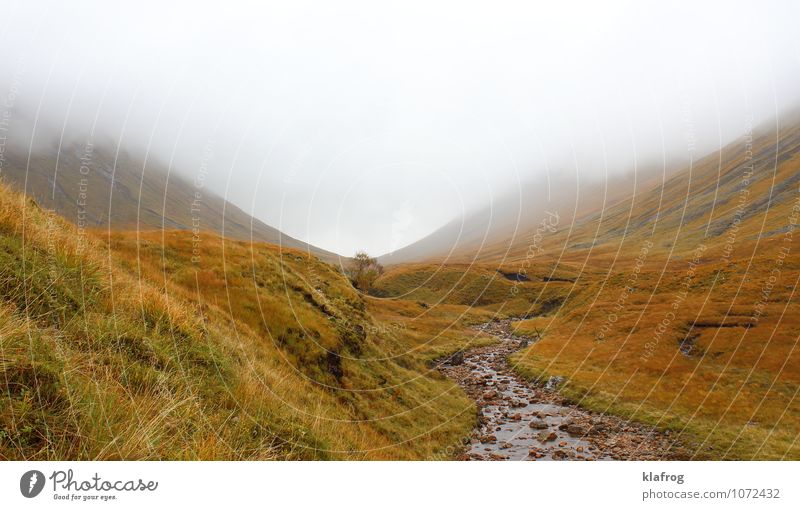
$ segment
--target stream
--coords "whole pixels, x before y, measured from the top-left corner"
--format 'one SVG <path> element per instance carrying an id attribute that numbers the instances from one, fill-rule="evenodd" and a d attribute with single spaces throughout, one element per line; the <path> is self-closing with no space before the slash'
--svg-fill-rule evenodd
<path id="1" fill-rule="evenodd" d="M 460 459 L 466 460 L 665 460 L 677 458 L 675 446 L 668 434 L 612 416 L 591 412 L 571 404 L 556 391 L 560 381 L 553 377 L 543 386 L 526 381 L 512 370 L 507 356 L 537 339 L 512 335 L 512 325 L 515 319 L 504 319 L 485 323 L 475 328 L 496 337 L 498 343 L 472 349 L 444 360 L 438 367 L 444 374 L 457 382 L 476 403 L 478 408 L 477 425 Z"/>

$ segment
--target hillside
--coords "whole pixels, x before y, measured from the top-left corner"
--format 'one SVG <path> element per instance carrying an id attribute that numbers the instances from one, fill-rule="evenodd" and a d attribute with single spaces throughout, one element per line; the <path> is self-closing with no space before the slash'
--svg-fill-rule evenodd
<path id="1" fill-rule="evenodd" d="M 795 294 L 800 268 L 800 253 L 793 238 L 800 208 L 800 126 L 796 119 L 776 127 L 764 127 L 644 191 L 566 223 L 559 221 L 528 231 L 520 241 L 486 245 L 475 263 L 465 266 L 432 263 L 392 267 L 375 285 L 383 295 L 411 297 L 439 303 L 472 303 L 504 315 L 529 317 L 517 324 L 518 331 L 543 333 L 542 339 L 512 357 L 516 370 L 531 379 L 563 378 L 562 392 L 588 409 L 620 415 L 669 430 L 699 458 L 778 459 L 800 457 L 796 434 L 800 427 L 800 356 L 797 346 L 800 324 Z"/>
<path id="2" fill-rule="evenodd" d="M 372 459 L 451 458 L 460 439 L 468 435 L 474 423 L 474 405 L 455 385 L 427 365 L 431 359 L 460 348 L 469 321 L 484 320 L 462 307 L 424 310 L 412 301 L 387 302 L 362 298 L 334 268 L 304 253 L 267 245 L 206 236 L 198 254 L 193 254 L 191 232 L 181 231 L 113 233 L 110 242 L 85 232 L 0 183 L 0 455 L 2 459 Z M 459 314 L 464 322 L 450 320 Z"/>
<path id="3" fill-rule="evenodd" d="M 575 171 L 562 170 L 550 172 L 543 182 L 529 181 L 520 183 L 519 188 L 503 195 L 489 206 L 477 209 L 451 221 L 420 240 L 393 252 L 379 256 L 379 261 L 386 266 L 414 263 L 452 263 L 459 264 L 501 260 L 507 257 L 519 246 L 527 244 L 527 238 L 539 227 L 542 220 L 550 218 L 555 212 L 561 225 L 571 224 L 574 220 L 634 194 L 648 190 L 663 174 L 666 169 L 649 166 L 635 172 L 611 175 L 605 180 L 579 179 Z"/>
<path id="4" fill-rule="evenodd" d="M 340 261 L 338 255 L 297 240 L 254 218 L 239 208 L 210 191 L 204 184 L 204 175 L 199 171 L 195 182 L 191 182 L 166 166 L 152 159 L 145 161 L 123 150 L 118 155 L 111 145 L 73 145 L 63 146 L 60 151 L 55 148 L 34 150 L 29 156 L 28 151 L 10 145 L 5 148 L 2 177 L 33 198 L 43 207 L 56 211 L 69 221 L 86 229 L 95 228 L 121 230 L 193 230 L 223 234 L 229 238 L 270 243 L 307 252 L 331 263 Z"/>

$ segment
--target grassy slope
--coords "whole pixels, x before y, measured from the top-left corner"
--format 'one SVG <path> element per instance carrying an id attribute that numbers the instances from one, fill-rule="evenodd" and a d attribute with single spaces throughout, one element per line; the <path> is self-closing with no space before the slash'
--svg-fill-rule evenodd
<path id="1" fill-rule="evenodd" d="M 525 282 L 515 280 L 517 274 L 511 266 L 498 268 L 491 264 L 450 264 L 446 265 L 424 264 L 414 264 L 393 267 L 376 281 L 374 292 L 382 296 L 420 301 L 429 304 L 442 304 L 471 306 L 498 313 L 504 316 L 518 316 L 544 313 L 560 305 L 568 292 L 570 283 L 577 275 L 566 266 L 553 270 L 552 264 L 527 273 Z"/>
<path id="2" fill-rule="evenodd" d="M 189 232 L 115 234 L 112 238 L 81 237 L 75 227 L 0 184 L 0 459 L 127 459 L 448 458 L 455 444 L 472 429 L 474 405 L 451 383 L 426 366 L 431 357 L 460 348 L 464 336 L 458 325 L 431 343 L 424 340 L 437 325 L 434 311 L 429 320 L 411 312 L 415 303 L 365 300 L 330 266 L 298 252 L 281 252 L 274 246 L 222 240 L 209 232 L 196 247 Z M 191 262 L 194 247 L 200 260 Z"/>
<path id="3" fill-rule="evenodd" d="M 567 378 L 563 391 L 588 407 L 627 416 L 673 430 L 701 457 L 728 458 L 800 458 L 800 355 L 797 348 L 800 330 L 795 289 L 800 268 L 800 252 L 793 237 L 800 195 L 800 127 L 796 124 L 782 127 L 779 138 L 767 131 L 754 138 L 751 155 L 744 140 L 708 157 L 651 190 L 619 202 L 572 225 L 565 225 L 537 240 L 536 256 L 528 257 L 530 242 L 484 249 L 482 253 L 503 255 L 483 257 L 472 267 L 419 265 L 392 268 L 378 283 L 383 292 L 425 300 L 475 304 L 504 314 L 544 316 L 517 324 L 521 331 L 544 330 L 544 339 L 513 358 L 520 372 L 532 378 L 559 375 Z M 494 276 L 498 267 L 509 274 L 528 266 L 530 281 L 519 284 Z M 558 281 L 545 281 L 552 274 Z"/>

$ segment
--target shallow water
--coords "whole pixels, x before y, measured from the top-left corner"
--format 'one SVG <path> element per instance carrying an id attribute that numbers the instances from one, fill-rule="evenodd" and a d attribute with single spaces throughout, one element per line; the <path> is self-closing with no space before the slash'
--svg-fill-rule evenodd
<path id="1" fill-rule="evenodd" d="M 476 348 L 441 362 L 438 369 L 457 382 L 476 402 L 478 410 L 478 424 L 461 458 L 473 460 L 659 460 L 684 457 L 675 448 L 677 443 L 665 433 L 612 416 L 591 412 L 568 402 L 556 391 L 563 379 L 555 377 L 542 386 L 527 382 L 516 374 L 508 362 L 508 355 L 538 339 L 512 335 L 512 319 L 491 321 L 476 328 L 495 337 L 499 341 L 492 345 Z"/>
<path id="2" fill-rule="evenodd" d="M 548 402 L 541 402 L 541 394 L 516 376 L 505 371 L 495 370 L 496 365 L 505 365 L 505 352 L 494 352 L 465 355 L 464 365 L 475 377 L 482 380 L 486 395 L 496 390 L 497 396 L 481 400 L 485 405 L 480 406 L 480 413 L 484 418 L 484 424 L 473 439 L 467 453 L 474 458 L 483 457 L 503 457 L 509 460 L 550 460 L 565 458 L 593 460 L 605 458 L 589 441 L 558 428 L 565 426 L 576 417 L 576 411 L 570 407 Z M 546 428 L 531 428 L 530 423 L 544 421 Z"/>

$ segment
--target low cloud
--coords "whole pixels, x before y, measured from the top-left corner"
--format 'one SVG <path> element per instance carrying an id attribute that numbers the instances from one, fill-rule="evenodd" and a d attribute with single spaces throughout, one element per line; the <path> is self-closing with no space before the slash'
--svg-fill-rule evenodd
<path id="1" fill-rule="evenodd" d="M 566 172 L 592 181 L 652 166 L 677 167 L 712 151 L 743 133 L 749 123 L 767 122 L 797 104 L 800 79 L 800 38 L 795 26 L 800 10 L 797 2 L 665 2 L 452 3 L 410 2 L 389 6 L 366 2 L 278 2 L 274 3 L 130 2 L 121 6 L 103 2 L 55 2 L 23 1 L 9 3 L 3 15 L 0 94 L 10 118 L 5 137 L 16 143 L 37 148 L 62 141 L 92 139 L 149 154 L 190 178 L 195 177 L 207 146 L 213 144 L 214 156 L 205 163 L 206 185 L 255 216 L 297 238 L 346 255 L 361 247 L 375 254 L 389 252 L 422 237 L 464 213 L 489 204 L 531 182 L 547 187 L 549 176 Z"/>

